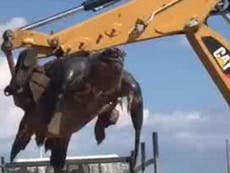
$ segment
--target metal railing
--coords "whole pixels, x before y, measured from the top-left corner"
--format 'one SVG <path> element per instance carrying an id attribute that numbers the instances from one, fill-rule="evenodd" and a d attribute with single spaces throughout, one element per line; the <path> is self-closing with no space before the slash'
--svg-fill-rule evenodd
<path id="1" fill-rule="evenodd" d="M 93 156 L 85 157 L 75 157 L 67 158 L 65 167 L 64 172 L 71 173 L 75 170 L 81 169 L 83 172 L 81 173 L 115 173 L 119 172 L 128 173 L 137 173 L 139 172 L 144 173 L 146 167 L 153 165 L 153 172 L 158 173 L 158 158 L 159 154 L 158 149 L 158 136 L 156 132 L 153 132 L 152 138 L 153 148 L 153 158 L 146 160 L 146 146 L 144 142 L 141 143 L 141 164 L 133 170 L 131 169 L 132 161 L 132 153 L 131 156 L 120 157 L 116 155 Z M 6 163 L 3 157 L 1 159 L 1 163 L 0 167 L 1 173 L 9 173 L 20 172 L 20 170 L 24 170 L 21 172 L 25 173 L 25 170 L 29 170 L 34 169 L 30 172 L 38 173 L 42 172 L 43 173 L 48 173 L 52 172 L 52 168 L 50 166 L 48 158 L 39 159 L 33 160 L 28 159 L 15 162 L 11 163 Z"/>

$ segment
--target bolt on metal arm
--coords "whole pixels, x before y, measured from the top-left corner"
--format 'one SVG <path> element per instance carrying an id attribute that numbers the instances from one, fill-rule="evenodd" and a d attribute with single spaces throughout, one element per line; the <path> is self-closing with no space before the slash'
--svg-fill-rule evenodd
<path id="1" fill-rule="evenodd" d="M 217 5 L 216 9 L 211 13 L 214 15 L 221 15 L 230 25 L 230 0 L 220 0 Z"/>

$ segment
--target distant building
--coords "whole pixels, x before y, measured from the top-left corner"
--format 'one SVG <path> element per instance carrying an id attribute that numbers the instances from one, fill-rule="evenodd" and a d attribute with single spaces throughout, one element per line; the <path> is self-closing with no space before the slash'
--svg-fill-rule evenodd
<path id="1" fill-rule="evenodd" d="M 127 164 L 121 163 L 110 163 L 106 164 L 101 164 L 101 166 L 97 164 L 95 165 L 96 164 L 92 165 L 94 164 L 89 165 L 90 169 L 90 172 L 89 173 L 124 173 L 124 171 L 128 170 L 129 166 Z M 100 171 L 101 169 L 101 172 Z"/>
<path id="2" fill-rule="evenodd" d="M 124 173 L 127 169 L 128 171 L 129 165 L 126 163 L 104 163 L 98 164 L 100 163 L 95 162 L 92 164 L 88 164 L 84 163 L 84 161 L 89 162 L 89 158 L 91 160 L 102 160 L 118 158 L 120 157 L 117 155 L 101 155 L 99 156 L 94 156 L 74 157 L 67 157 L 66 165 L 64 169 L 69 173 Z M 17 159 L 15 163 L 11 164 L 10 168 L 7 169 L 7 173 L 18 173 L 52 173 L 54 172 L 52 167 L 50 166 L 49 165 L 49 159 L 47 158 L 36 158 L 34 159 Z"/>

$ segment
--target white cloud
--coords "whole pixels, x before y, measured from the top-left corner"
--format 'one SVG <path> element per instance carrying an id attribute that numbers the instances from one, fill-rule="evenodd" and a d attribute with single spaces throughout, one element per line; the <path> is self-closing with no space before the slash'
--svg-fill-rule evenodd
<path id="1" fill-rule="evenodd" d="M 14 105 L 12 97 L 8 97 L 4 96 L 3 92 L 4 88 L 8 85 L 11 78 L 11 77 L 7 61 L 4 57 L 0 57 L 1 61 L 0 62 L 0 109 L 0 115 L 1 129 L 4 129 L 0 131 L 0 138 L 8 138 L 14 136 L 17 130 L 18 126 L 23 114 L 23 111 L 18 108 Z M 0 23 L 0 34 L 2 34 L 5 30 L 10 29 L 14 29 L 27 24 L 26 19 L 22 17 L 16 17 L 4 23 Z"/>
<path id="2" fill-rule="evenodd" d="M 203 151 L 208 151 L 213 150 L 215 151 L 223 149 L 223 144 L 226 138 L 230 138 L 230 128 L 229 123 L 230 121 L 229 110 L 215 111 L 207 111 L 201 111 L 177 111 L 166 113 L 157 113 L 151 112 L 144 126 L 144 133 L 148 133 L 151 128 L 158 132 L 163 144 L 165 149 L 168 150 L 171 145 L 176 151 L 181 149 Z M 149 137 L 144 134 L 144 135 L 145 141 Z M 170 140 L 174 144 L 167 144 Z"/>
<path id="3" fill-rule="evenodd" d="M 126 103 L 122 105 L 124 106 L 119 105 L 119 103 L 116 107 L 116 110 L 120 111 L 119 112 L 119 117 L 118 121 L 114 127 L 117 129 L 124 128 L 128 126 L 132 126 L 132 123 L 130 114 L 127 110 L 127 108 L 126 104 Z M 150 114 L 150 111 L 148 109 L 144 109 L 144 122 L 147 121 L 148 118 Z M 97 118 L 96 118 L 90 122 L 87 126 L 91 127 L 95 125 Z"/>
<path id="4" fill-rule="evenodd" d="M 11 77 L 7 61 L 6 60 L 4 57 L 0 57 L 1 58 L 0 65 L 0 89 L 2 90 L 9 82 L 11 78 Z"/>
<path id="5" fill-rule="evenodd" d="M 115 127 L 118 129 L 123 127 L 130 126 L 132 123 L 130 114 L 127 110 L 127 106 L 124 105 L 122 108 L 119 104 L 116 108 L 119 112 L 120 116 L 119 115 L 119 119 Z M 146 109 L 144 111 L 144 121 L 148 119 L 149 115 L 149 111 L 150 110 Z"/>
<path id="6" fill-rule="evenodd" d="M 4 23 L 0 24 L 0 31 L 1 33 L 8 29 L 15 29 L 23 26 L 27 24 L 27 22 L 25 18 L 21 17 L 15 17 L 10 20 Z"/>
<path id="7" fill-rule="evenodd" d="M 3 59 L 0 64 L 0 121 L 1 123 L 0 138 L 8 138 L 13 136 L 14 135 L 15 135 L 17 129 L 20 121 L 22 117 L 23 112 L 18 108 L 14 105 L 12 97 L 6 97 L 3 92 L 4 87 L 8 85 L 11 77 L 6 60 Z"/>
<path id="8" fill-rule="evenodd" d="M 18 108 L 14 105 L 12 97 L 8 97 L 4 96 L 3 91 L 4 88 L 8 85 L 11 78 L 10 72 L 8 66 L 6 59 L 4 57 L 0 57 L 1 61 L 0 62 L 0 119 L 1 125 L 0 138 L 7 138 L 11 137 L 15 134 L 22 116 L 23 112 Z M 2 34 L 5 30 L 10 29 L 14 29 L 22 26 L 26 24 L 27 23 L 25 19 L 25 18 L 20 17 L 16 17 L 9 20 L 9 21 L 2 24 L 0 24 L 0 34 Z"/>
<path id="9" fill-rule="evenodd" d="M 2 35 L 4 31 L 5 31 L 9 29 L 15 29 L 23 26 L 27 24 L 27 22 L 25 18 L 21 17 L 15 17 L 10 20 L 4 23 L 0 23 L 0 35 Z M 2 43 L 2 36 L 0 39 L 0 43 Z"/>
<path id="10" fill-rule="evenodd" d="M 222 149 L 225 138 L 230 138 L 230 128 L 229 124 L 230 120 L 229 111 L 227 110 L 223 111 L 183 111 L 161 112 L 153 112 L 148 109 L 144 109 L 144 121 L 142 133 L 142 140 L 147 142 L 147 143 L 151 142 L 151 133 L 156 130 L 159 134 L 160 144 L 163 149 L 164 150 L 172 152 L 173 150 L 177 151 L 181 150 L 185 151 L 189 153 L 192 150 L 203 152 L 207 152 L 211 150 L 217 151 Z M 134 137 L 134 131 L 132 125 L 131 118 L 125 106 L 123 110 L 118 105 L 117 109 L 118 109 L 120 113 L 120 117 L 116 125 L 110 127 L 106 132 L 107 136 L 103 144 L 98 148 L 95 144 L 94 146 L 95 141 L 94 137 L 93 130 L 95 124 L 95 120 L 82 130 L 77 132 L 78 136 L 77 140 L 73 139 L 71 142 L 71 149 L 71 154 L 76 153 L 89 153 L 94 151 L 92 150 L 98 151 L 99 153 L 105 149 L 107 150 L 116 148 L 119 154 L 129 150 L 132 146 L 132 141 Z M 115 147 L 114 140 L 119 141 L 123 148 L 121 149 Z M 87 142 L 89 147 L 83 146 L 82 148 L 81 144 Z M 124 142 L 123 139 L 127 139 Z M 88 148 L 94 148 L 90 150 Z M 76 148 L 76 143 L 78 147 Z"/>
<path id="11" fill-rule="evenodd" d="M 205 117 L 201 115 L 201 112 L 195 111 L 190 112 L 174 111 L 176 112 L 166 113 L 153 113 L 151 114 L 153 115 L 149 116 L 149 121 L 148 119 L 147 124 L 154 124 L 157 126 L 165 127 L 169 128 L 188 127 L 193 125 L 194 124 L 201 122 L 205 120 Z"/>
<path id="12" fill-rule="evenodd" d="M 173 169 L 177 169 L 178 171 L 173 170 L 172 172 L 182 172 L 186 168 L 188 173 L 195 172 L 189 169 L 191 164 L 192 164 L 197 173 L 202 168 L 206 168 L 201 165 L 215 164 L 212 169 L 219 170 L 225 162 L 225 157 L 220 157 L 224 155 L 225 139 L 230 137 L 230 128 L 229 123 L 230 121 L 229 110 L 221 110 L 183 111 L 161 112 L 155 112 L 145 109 L 145 118 L 142 134 L 142 141 L 146 141 L 147 153 L 148 158 L 152 156 L 152 140 L 151 136 L 153 131 L 157 131 L 159 135 L 159 140 L 161 168 L 165 172 L 169 172 Z M 119 122 L 115 125 L 106 130 L 106 138 L 102 145 L 97 146 L 94 138 L 93 129 L 94 124 L 92 123 L 77 133 L 81 135 L 76 138 L 71 139 L 70 148 L 68 154 L 73 155 L 105 154 L 114 153 L 121 155 L 128 155 L 131 149 L 133 149 L 134 139 L 134 131 L 132 127 L 131 119 L 127 112 L 123 112 L 120 116 Z M 177 166 L 182 164 L 184 166 Z M 208 170 L 202 172 L 209 172 Z"/>
<path id="13" fill-rule="evenodd" d="M 8 85 L 11 78 L 10 72 L 8 66 L 8 64 L 6 60 L 3 56 L 1 52 L 0 53 L 0 123 L 1 121 L 0 128 L 1 126 L 0 135 L 0 139 L 1 143 L 0 154 L 1 155 L 8 153 L 9 153 L 10 147 L 12 143 L 14 137 L 16 133 L 23 114 L 23 111 L 15 106 L 12 97 L 6 97 L 3 92 L 4 88 Z M 2 35 L 5 30 L 10 29 L 14 29 L 22 26 L 27 24 L 26 19 L 22 17 L 16 17 L 4 23 L 0 23 L 0 35 Z M 1 36 L 0 39 L 0 45 L 2 41 L 2 40 Z"/>
<path id="14" fill-rule="evenodd" d="M 175 145 L 182 146 L 187 146 L 187 148 L 199 149 L 218 148 L 222 147 L 220 141 L 230 137 L 230 128 L 229 124 L 230 120 L 229 112 L 227 111 L 184 111 L 162 112 L 153 112 L 148 109 L 144 109 L 144 120 L 142 138 L 148 141 L 152 131 L 158 131 L 161 138 L 165 141 L 171 140 L 175 141 Z M 108 138 L 104 141 L 111 140 L 110 136 L 112 132 L 112 134 L 117 136 L 117 133 L 132 133 L 133 129 L 130 115 L 127 111 L 126 106 L 123 106 L 123 110 L 120 106 L 117 106 L 117 110 L 121 113 L 118 121 L 116 125 L 110 127 L 108 131 Z M 84 135 L 89 135 L 84 132 L 93 133 L 93 128 L 95 124 L 96 119 L 86 127 L 90 130 L 79 131 L 81 137 L 79 139 Z"/>
<path id="15" fill-rule="evenodd" d="M 165 130 L 174 128 L 178 129 L 179 127 L 180 129 L 185 127 L 187 128 L 194 125 L 195 124 L 200 123 L 205 121 L 207 117 L 203 116 L 201 112 L 197 111 L 185 112 L 180 111 L 176 111 L 169 113 L 163 113 L 151 112 L 149 109 L 145 108 L 144 111 L 144 126 L 152 126 L 159 127 L 161 131 L 162 130 L 165 129 Z M 116 128 L 126 128 L 124 127 L 129 126 L 132 124 L 130 114 L 127 110 L 127 106 L 123 106 L 123 109 L 119 104 L 116 108 L 119 112 L 120 115 L 119 120 L 116 125 Z"/>

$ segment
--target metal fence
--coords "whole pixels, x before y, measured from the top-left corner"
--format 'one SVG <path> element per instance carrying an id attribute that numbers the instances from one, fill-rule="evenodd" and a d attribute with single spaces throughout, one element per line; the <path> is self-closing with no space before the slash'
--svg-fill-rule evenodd
<path id="1" fill-rule="evenodd" d="M 113 155 L 114 156 L 108 155 L 110 156 L 97 156 L 93 158 L 94 157 L 79 157 L 67 158 L 66 163 L 64 170 L 64 172 L 73 173 L 109 173 L 107 172 L 116 173 L 123 172 L 128 170 L 129 168 L 129 157 L 120 157 Z M 3 173 L 54 173 L 53 169 L 49 164 L 49 159 L 43 158 L 44 159 L 39 159 L 31 161 L 29 159 L 24 161 L 21 161 L 13 163 L 6 163 L 3 168 Z"/>
<path id="2" fill-rule="evenodd" d="M 120 157 L 116 155 L 90 156 L 86 157 L 70 157 L 66 159 L 66 164 L 63 172 L 70 173 L 135 173 L 140 172 L 144 173 L 147 166 L 153 165 L 153 172 L 158 173 L 158 158 L 159 154 L 158 149 L 158 136 L 155 131 L 152 136 L 153 148 L 153 158 L 146 160 L 146 150 L 145 143 L 141 143 L 141 164 L 135 168 L 135 170 L 131 169 L 133 155 L 125 157 Z M 54 173 L 53 168 L 50 166 L 48 158 L 20 160 L 16 162 L 12 163 L 5 163 L 3 156 L 1 159 L 1 168 L 0 173 Z"/>

